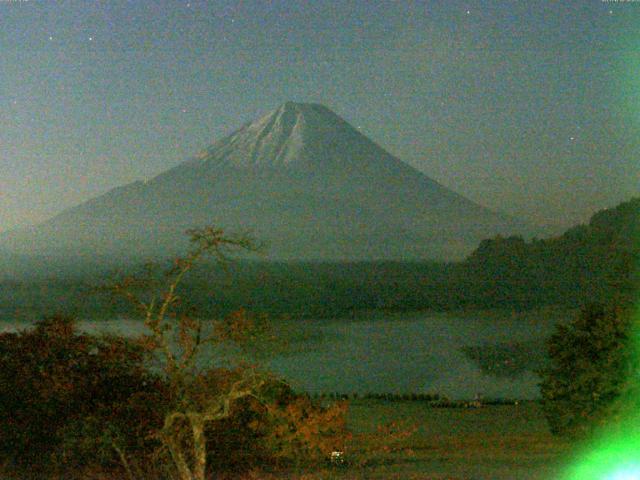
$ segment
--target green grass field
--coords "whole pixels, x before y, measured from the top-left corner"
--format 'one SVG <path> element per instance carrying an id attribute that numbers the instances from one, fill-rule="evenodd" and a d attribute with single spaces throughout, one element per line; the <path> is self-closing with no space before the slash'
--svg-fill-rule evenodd
<path id="1" fill-rule="evenodd" d="M 488 406 L 477 408 L 433 408 L 421 402 L 390 402 L 371 400 L 357 400 L 350 403 L 349 423 L 358 440 L 362 434 L 375 434 L 363 443 L 354 442 L 353 450 L 345 453 L 354 465 L 334 467 L 287 478 L 324 479 L 505 480 L 552 480 L 558 476 L 565 456 L 569 451 L 569 443 L 550 435 L 540 407 L 536 402 L 526 402 L 518 405 Z M 376 427 L 390 422 L 413 425 L 418 429 L 409 437 L 395 441 L 390 438 L 391 451 L 365 454 L 366 462 L 359 450 L 366 446 L 375 448 L 385 435 L 375 435 Z M 377 445 L 366 445 L 367 441 Z"/>

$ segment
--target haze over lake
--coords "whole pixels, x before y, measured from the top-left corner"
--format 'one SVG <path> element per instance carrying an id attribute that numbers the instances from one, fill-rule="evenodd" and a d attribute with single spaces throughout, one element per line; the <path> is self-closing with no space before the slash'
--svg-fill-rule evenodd
<path id="1" fill-rule="evenodd" d="M 269 369 L 281 374 L 297 389 L 314 393 L 422 393 L 438 393 L 453 399 L 470 399 L 479 394 L 486 398 L 506 398 L 531 399 L 539 397 L 538 378 L 529 368 L 510 376 L 488 374 L 462 351 L 463 347 L 516 343 L 541 342 L 551 334 L 554 326 L 562 317 L 560 312 L 530 315 L 473 313 L 465 314 L 435 314 L 431 313 L 389 314 L 376 312 L 357 319 L 315 320 L 293 320 L 277 322 L 290 337 L 290 349 L 288 353 L 275 357 L 267 363 Z M 79 321 L 79 328 L 88 332 L 118 333 L 130 336 L 142 333 L 146 330 L 139 320 L 90 321 Z M 30 324 L 5 323 L 1 329 L 29 328 Z"/>

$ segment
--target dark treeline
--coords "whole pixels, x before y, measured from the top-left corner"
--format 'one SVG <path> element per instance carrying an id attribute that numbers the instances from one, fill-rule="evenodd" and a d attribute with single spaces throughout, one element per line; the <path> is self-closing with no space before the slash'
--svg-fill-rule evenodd
<path id="1" fill-rule="evenodd" d="M 590 302 L 608 302 L 613 295 L 630 298 L 640 278 L 634 269 L 640 256 L 639 239 L 640 199 L 635 199 L 595 214 L 588 224 L 575 227 L 558 237 L 525 241 L 520 237 L 498 237 L 486 240 L 463 262 L 455 263 L 381 261 L 341 263 L 239 261 L 231 265 L 227 271 L 205 265 L 199 268 L 184 286 L 194 307 L 209 315 L 222 315 L 240 308 L 277 317 L 332 318 L 354 316 L 359 312 L 375 310 L 395 311 L 506 308 L 521 310 L 544 305 L 579 307 Z M 76 268 L 68 266 L 52 267 L 47 272 L 39 267 L 37 276 L 30 276 L 27 267 L 18 275 L 5 277 L 0 282 L 0 311 L 4 318 L 36 319 L 46 312 L 63 310 L 83 318 L 110 318 L 126 313 L 126 308 L 94 293 L 93 287 L 109 282 L 114 270 L 103 266 L 90 265 Z"/>
<path id="2" fill-rule="evenodd" d="M 352 393 L 339 393 L 341 392 L 319 393 L 317 392 L 307 396 L 316 399 L 343 400 L 356 400 L 360 399 L 367 400 L 404 401 L 436 402 L 445 401 L 449 401 L 447 398 L 437 393 L 398 393 L 382 392 L 374 393 L 370 392 L 362 394 L 356 392 Z"/>
<path id="3" fill-rule="evenodd" d="M 504 304 L 511 305 L 570 304 L 577 306 L 595 302 L 607 303 L 615 296 L 618 302 L 632 298 L 640 280 L 637 269 L 640 258 L 640 197 L 610 209 L 603 210 L 592 216 L 588 224 L 571 228 L 561 236 L 549 239 L 526 242 L 521 237 L 497 238 L 483 241 L 468 259 L 460 265 L 460 269 L 467 273 L 466 294 L 469 299 L 481 299 L 491 306 Z"/>
<path id="4" fill-rule="evenodd" d="M 510 398 L 484 398 L 478 397 L 474 399 L 460 400 L 453 400 L 437 393 L 394 393 L 388 392 L 366 393 L 361 395 L 357 393 L 346 393 L 332 392 L 330 393 L 314 393 L 308 397 L 318 400 L 325 400 L 334 401 L 345 400 L 356 401 L 358 400 L 388 402 L 420 402 L 434 408 L 470 408 L 482 406 L 509 405 L 518 405 L 522 403 L 532 402 L 536 400 L 521 400 Z"/>
<path id="5" fill-rule="evenodd" d="M 273 317 L 331 318 L 349 316 L 361 311 L 370 310 L 407 311 L 428 308 L 445 309 L 452 303 L 442 296 L 441 286 L 446 284 L 453 266 L 449 264 L 384 262 L 335 263 L 239 261 L 230 265 L 228 270 L 204 265 L 194 271 L 183 287 L 189 294 L 189 303 L 184 305 L 207 315 L 223 315 L 241 308 L 257 313 L 265 313 Z M 116 275 L 114 270 L 94 268 L 81 273 L 66 271 L 62 274 L 32 278 L 27 275 L 0 282 L 0 314 L 7 319 L 35 320 L 52 311 L 75 315 L 79 318 L 114 318 L 129 313 L 127 304 L 111 302 L 109 298 L 96 291 L 96 287 L 110 283 Z M 130 273 L 141 269 L 127 268 L 122 270 Z"/>

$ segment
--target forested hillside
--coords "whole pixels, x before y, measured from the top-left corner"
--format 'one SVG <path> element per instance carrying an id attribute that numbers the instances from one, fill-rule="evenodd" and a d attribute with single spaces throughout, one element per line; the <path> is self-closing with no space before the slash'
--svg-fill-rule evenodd
<path id="1" fill-rule="evenodd" d="M 526 242 L 520 237 L 499 237 L 481 242 L 480 246 L 460 266 L 462 275 L 457 283 L 466 290 L 464 297 L 485 303 L 526 305 L 556 303 L 580 303 L 606 300 L 613 296 L 628 297 L 638 284 L 637 266 L 640 255 L 640 197 L 594 214 L 588 224 L 576 226 L 556 238 Z"/>

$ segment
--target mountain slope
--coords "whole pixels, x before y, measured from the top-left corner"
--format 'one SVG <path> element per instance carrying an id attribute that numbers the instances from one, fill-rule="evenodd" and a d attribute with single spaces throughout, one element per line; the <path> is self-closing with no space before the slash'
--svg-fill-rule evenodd
<path id="1" fill-rule="evenodd" d="M 378 259 L 455 258 L 469 252 L 480 239 L 499 233 L 511 233 L 521 227 L 514 222 L 482 207 L 449 190 L 388 153 L 323 105 L 288 103 L 273 112 L 241 128 L 186 162 L 146 182 L 137 182 L 118 188 L 66 211 L 36 227 L 9 234 L 0 239 L 0 244 L 15 252 L 60 255 L 151 256 L 176 254 L 185 248 L 184 230 L 198 225 L 215 224 L 228 229 L 249 230 L 269 244 L 271 259 Z"/>

